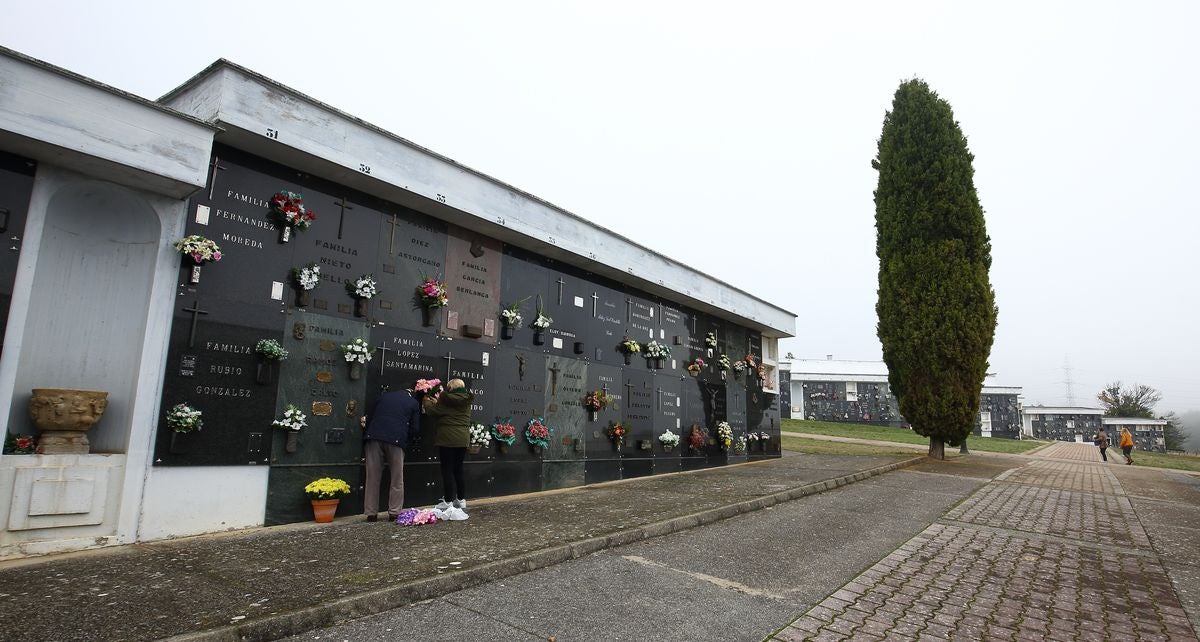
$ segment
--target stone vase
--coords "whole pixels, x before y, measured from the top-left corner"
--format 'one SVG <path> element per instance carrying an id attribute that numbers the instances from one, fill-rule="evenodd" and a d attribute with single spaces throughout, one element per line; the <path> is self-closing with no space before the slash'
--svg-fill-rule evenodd
<path id="1" fill-rule="evenodd" d="M 423 317 L 422 322 L 424 327 L 432 327 L 437 325 L 439 317 L 439 308 L 433 308 L 426 306 L 422 306 L 422 315 Z"/>
<path id="2" fill-rule="evenodd" d="M 318 523 L 329 523 L 333 521 L 340 499 L 326 499 L 322 500 L 316 499 L 311 500 L 314 516 L 314 521 Z"/>
<path id="3" fill-rule="evenodd" d="M 349 365 L 349 378 L 353 381 L 357 381 L 361 379 L 362 373 L 362 368 L 363 364 L 353 360 Z"/>
<path id="4" fill-rule="evenodd" d="M 30 417 L 39 432 L 37 454 L 88 454 L 91 446 L 85 433 L 100 420 L 107 406 L 108 391 L 66 389 L 33 389 L 29 405 Z"/>
<path id="5" fill-rule="evenodd" d="M 662 451 L 666 453 L 668 453 L 672 452 L 673 448 L 673 446 L 665 444 L 663 444 L 662 447 Z"/>
<path id="6" fill-rule="evenodd" d="M 299 433 L 297 430 L 287 430 L 285 445 L 285 452 L 290 453 L 295 453 L 298 448 L 298 437 Z"/>
<path id="7" fill-rule="evenodd" d="M 311 301 L 311 290 L 301 288 L 297 290 L 296 297 L 296 306 L 300 308 L 305 308 L 309 306 Z"/>
<path id="8" fill-rule="evenodd" d="M 366 317 L 369 311 L 370 299 L 366 298 L 357 298 L 355 302 L 354 313 L 356 317 Z"/>

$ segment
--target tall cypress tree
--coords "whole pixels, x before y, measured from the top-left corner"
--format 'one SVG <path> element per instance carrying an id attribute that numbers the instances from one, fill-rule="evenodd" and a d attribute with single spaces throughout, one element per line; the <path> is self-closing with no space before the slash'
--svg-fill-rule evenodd
<path id="1" fill-rule="evenodd" d="M 991 246 L 973 180 L 973 156 L 948 103 L 936 95 L 923 80 L 915 79 L 902 83 L 895 94 L 891 110 L 885 115 L 877 156 L 871 164 L 880 174 L 875 196 L 879 268 L 878 331 L 893 393 L 898 399 L 900 411 L 918 433 L 930 438 L 929 456 L 943 459 L 945 442 L 958 447 L 976 425 L 982 385 L 995 332 L 997 312 L 989 276 Z"/>

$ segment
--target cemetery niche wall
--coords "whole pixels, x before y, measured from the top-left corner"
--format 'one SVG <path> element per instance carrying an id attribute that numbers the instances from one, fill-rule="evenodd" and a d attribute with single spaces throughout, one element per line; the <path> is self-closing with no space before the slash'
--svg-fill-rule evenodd
<path id="1" fill-rule="evenodd" d="M 418 378 L 463 378 L 476 397 L 473 420 L 490 426 L 506 421 L 517 427 L 517 442 L 503 449 L 496 444 L 467 457 L 467 484 L 470 497 L 517 493 L 704 467 L 747 459 L 714 440 L 716 423 L 726 421 L 740 438 L 749 430 L 771 434 L 778 445 L 779 410 L 756 375 L 733 376 L 716 368 L 716 353 L 704 343 L 709 332 L 721 337 L 720 353 L 762 355 L 760 334 L 566 264 L 220 144 L 214 148 L 212 184 L 189 200 L 186 234 L 205 236 L 221 246 L 222 260 L 204 265 L 196 283 L 188 260 L 182 261 L 153 463 L 159 466 L 269 465 L 266 524 L 293 522 L 312 518 L 301 488 L 310 480 L 329 475 L 347 480 L 357 491 L 338 506 L 339 515 L 361 512 L 363 487 L 359 420 L 383 390 L 407 389 Z M 426 422 L 406 452 L 406 504 L 435 502 L 441 493 L 432 422 Z M 315 216 L 308 228 L 288 230 L 272 213 L 272 198 L 279 192 L 295 193 Z M 166 413 L 181 403 L 202 413 L 203 429 L 184 433 L 171 430 Z M 445 307 L 425 310 L 416 288 L 427 277 L 444 283 L 450 297 Z M 642 351 L 626 365 L 620 344 L 626 340 L 669 347 L 669 357 L 651 359 Z M 525 426 L 538 417 L 552 430 L 548 448 L 535 450 L 524 437 Z M 273 426 L 289 405 L 300 408 L 308 422 L 296 435 Z M 342 348 L 359 338 L 373 351 L 366 364 L 347 363 Z M 263 340 L 274 340 L 288 352 L 283 360 L 269 360 L 255 349 Z M 376 292 L 365 303 L 350 290 L 364 277 L 374 280 Z M 316 287 L 305 291 L 295 275 L 313 265 L 320 271 Z M 686 447 L 692 425 L 706 435 L 703 449 Z M 594 391 L 608 400 L 601 409 L 590 412 L 583 402 Z M 666 451 L 658 437 L 668 431 L 681 436 L 683 443 Z M 518 323 L 507 322 L 501 311 L 511 308 L 521 316 Z M 696 373 L 687 370 L 698 358 L 707 364 Z M 617 440 L 611 430 L 619 424 L 627 431 Z M 545 328 L 534 325 L 539 316 L 550 320 Z"/>

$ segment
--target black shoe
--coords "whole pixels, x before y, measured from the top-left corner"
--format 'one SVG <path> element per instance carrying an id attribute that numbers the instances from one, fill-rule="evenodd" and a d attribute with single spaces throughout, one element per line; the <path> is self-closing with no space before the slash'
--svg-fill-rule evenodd
<path id="1" fill-rule="evenodd" d="M 366 517 L 366 521 L 369 522 L 377 522 L 378 518 L 377 514 L 368 514 Z"/>

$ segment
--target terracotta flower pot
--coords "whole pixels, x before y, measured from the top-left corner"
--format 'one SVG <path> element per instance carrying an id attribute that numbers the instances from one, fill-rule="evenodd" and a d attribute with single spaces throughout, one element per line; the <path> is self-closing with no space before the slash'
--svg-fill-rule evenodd
<path id="1" fill-rule="evenodd" d="M 340 499 L 326 499 L 322 500 L 314 499 L 311 500 L 314 516 L 314 521 L 318 523 L 328 523 L 333 521 Z"/>

